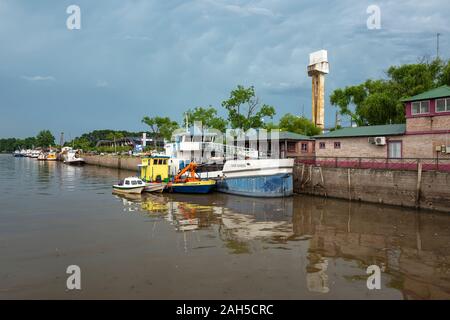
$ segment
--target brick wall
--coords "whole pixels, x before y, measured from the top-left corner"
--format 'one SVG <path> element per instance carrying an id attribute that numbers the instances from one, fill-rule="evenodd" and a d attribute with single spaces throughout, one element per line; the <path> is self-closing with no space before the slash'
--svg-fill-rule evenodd
<path id="1" fill-rule="evenodd" d="M 412 117 L 406 119 L 406 132 L 424 132 L 434 130 L 450 130 L 450 115 L 441 115 L 437 116 L 432 116 Z"/>
<path id="2" fill-rule="evenodd" d="M 348 138 L 317 139 L 315 148 L 316 150 L 316 156 L 321 157 L 387 157 L 387 146 L 377 146 L 373 144 L 368 143 L 368 137 L 350 137 Z M 340 148 L 336 149 L 334 146 L 334 142 L 340 142 Z M 325 143 L 325 149 L 320 149 L 320 142 Z"/>
<path id="3" fill-rule="evenodd" d="M 432 123 L 431 119 L 434 117 L 419 117 L 415 118 L 408 118 L 406 122 L 406 132 L 424 131 L 428 131 L 432 130 Z"/>
<path id="4" fill-rule="evenodd" d="M 316 139 L 316 156 L 321 157 L 374 157 L 387 158 L 387 144 L 384 146 L 378 146 L 368 143 L 368 137 L 352 137 L 348 138 Z M 450 133 L 443 133 L 441 134 L 424 134 L 396 136 L 387 137 L 387 143 L 392 140 L 397 141 L 402 141 L 402 158 L 433 158 L 437 156 L 436 147 L 443 145 L 450 146 Z M 450 154 L 445 154 L 439 153 L 439 158 L 443 158 L 450 159 Z M 340 142 L 340 149 L 334 149 L 334 142 Z M 325 142 L 325 149 L 320 149 L 320 142 Z"/>
<path id="5" fill-rule="evenodd" d="M 285 153 L 285 146 L 284 142 L 280 143 L 280 152 L 286 157 L 310 157 L 314 156 L 315 152 L 314 151 L 315 145 L 315 141 L 309 141 L 305 140 L 307 141 L 304 141 L 292 142 L 295 143 L 295 151 L 290 151 L 289 147 L 289 145 Z M 307 152 L 302 152 L 302 143 L 306 143 L 307 145 Z M 287 143 L 289 144 L 289 140 Z"/>
<path id="6" fill-rule="evenodd" d="M 445 146 L 450 146 L 450 133 L 448 134 L 431 134 L 409 135 L 402 136 L 401 140 L 403 141 L 403 158 L 433 158 L 437 156 L 436 150 L 436 146 L 447 145 Z M 450 154 L 445 154 L 439 153 L 439 158 L 443 158 L 450 159 Z"/>

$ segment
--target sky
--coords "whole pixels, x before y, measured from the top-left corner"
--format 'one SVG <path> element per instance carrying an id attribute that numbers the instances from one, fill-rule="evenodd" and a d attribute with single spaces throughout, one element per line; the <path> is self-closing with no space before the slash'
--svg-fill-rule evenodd
<path id="1" fill-rule="evenodd" d="M 233 0 L 99 0 L 41 1 L 21 0 L 0 0 L 0 137 L 22 137 L 33 136 L 43 129 L 50 129 L 57 138 L 63 131 L 67 140 L 96 129 L 111 129 L 135 131 L 147 130 L 141 120 L 143 116 L 168 116 L 179 122 L 185 109 L 213 105 L 223 117 L 227 115 L 221 104 L 237 85 L 254 86 L 260 102 L 276 107 L 276 121 L 287 112 L 311 118 L 311 81 L 306 72 L 310 53 L 322 49 L 327 49 L 331 72 L 326 76 L 325 117 L 326 126 L 334 126 L 336 108 L 330 105 L 329 95 L 335 89 L 360 83 L 370 78 L 384 78 L 388 66 L 416 62 L 422 57 L 434 58 L 436 54 L 436 32 L 441 33 L 440 42 L 441 58 L 450 59 L 450 2 L 446 0 L 367 1 L 345 0 L 336 1 L 266 0 L 243 1 Z M 69 5 L 79 5 L 81 12 L 81 30 L 69 30 L 66 25 L 69 14 L 65 12 Z M 366 10 L 371 4 L 380 7 L 380 29 L 369 29 L 366 22 L 370 15 Z"/>

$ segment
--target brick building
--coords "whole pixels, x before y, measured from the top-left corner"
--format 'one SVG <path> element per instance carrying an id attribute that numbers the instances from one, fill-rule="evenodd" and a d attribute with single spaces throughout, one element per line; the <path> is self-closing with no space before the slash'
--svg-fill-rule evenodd
<path id="1" fill-rule="evenodd" d="M 434 159 L 450 162 L 450 86 L 443 86 L 415 96 L 404 99 L 406 115 L 406 124 L 399 124 L 355 127 L 336 130 L 315 137 L 315 157 L 367 157 L 393 159 L 409 159 L 413 158 Z"/>
<path id="2" fill-rule="evenodd" d="M 307 136 L 291 132 L 279 131 L 280 150 L 280 154 L 281 158 L 304 157 L 313 157 L 315 153 L 315 140 Z"/>

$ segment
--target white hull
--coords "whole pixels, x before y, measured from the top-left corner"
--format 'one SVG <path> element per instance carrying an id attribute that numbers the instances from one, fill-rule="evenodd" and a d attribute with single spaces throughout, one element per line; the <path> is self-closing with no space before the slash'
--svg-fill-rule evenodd
<path id="1" fill-rule="evenodd" d="M 199 174 L 201 178 L 219 179 L 224 178 L 235 178 L 252 177 L 271 176 L 281 174 L 293 174 L 294 159 L 253 159 L 251 160 L 228 160 L 225 164 L 222 171 L 217 171 L 203 172 Z"/>
<path id="2" fill-rule="evenodd" d="M 113 186 L 113 191 L 117 193 L 124 194 L 141 194 L 144 189 L 144 187 L 140 187 L 126 188 L 122 186 L 121 187 Z"/>
<path id="3" fill-rule="evenodd" d="M 162 183 L 149 183 L 145 186 L 144 191 L 145 192 L 150 192 L 152 193 L 163 192 L 164 188 L 165 190 L 166 185 Z"/>
<path id="4" fill-rule="evenodd" d="M 257 160 L 230 160 L 226 162 L 222 171 L 208 172 L 202 173 L 200 176 L 204 178 L 208 177 L 217 181 L 216 190 L 221 192 L 244 196 L 270 198 L 271 197 L 285 197 L 293 194 L 293 171 L 294 159 L 259 159 Z"/>
<path id="5" fill-rule="evenodd" d="M 84 159 L 80 158 L 81 159 L 71 160 L 64 160 L 64 163 L 70 165 L 83 165 L 85 163 Z"/>

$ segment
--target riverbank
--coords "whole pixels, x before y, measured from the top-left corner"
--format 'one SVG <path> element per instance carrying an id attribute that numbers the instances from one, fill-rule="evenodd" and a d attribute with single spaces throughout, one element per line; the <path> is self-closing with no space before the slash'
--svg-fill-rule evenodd
<path id="1" fill-rule="evenodd" d="M 294 191 L 298 193 L 325 197 L 329 197 L 400 206 L 405 207 L 427 209 L 446 212 L 450 212 L 450 172 L 396 170 L 370 169 L 328 168 L 301 164 L 294 167 Z"/>
<path id="2" fill-rule="evenodd" d="M 413 171 L 374 169 L 361 169 L 331 168 L 297 164 L 294 168 L 294 189 L 295 193 L 318 196 L 392 205 L 405 207 L 426 209 L 446 212 L 450 212 L 450 172 L 425 171 L 421 172 Z M 141 161 L 141 157 L 102 155 L 83 155 L 87 164 L 118 169 L 136 171 Z"/>
<path id="3" fill-rule="evenodd" d="M 141 162 L 141 158 L 139 157 L 124 156 L 104 155 L 88 155 L 84 154 L 83 157 L 85 160 L 86 164 L 119 169 L 126 170 L 137 171 L 138 166 Z"/>

